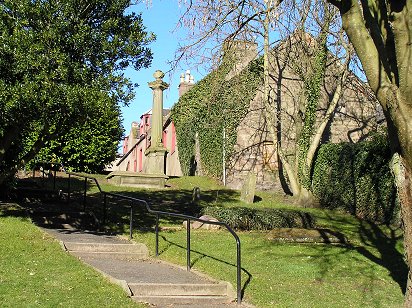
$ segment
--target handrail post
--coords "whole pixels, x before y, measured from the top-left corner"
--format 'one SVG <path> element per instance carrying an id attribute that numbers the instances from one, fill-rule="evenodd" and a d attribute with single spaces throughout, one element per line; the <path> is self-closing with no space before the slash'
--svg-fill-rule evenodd
<path id="1" fill-rule="evenodd" d="M 107 209 L 107 195 L 104 191 L 103 193 L 104 199 L 103 217 L 103 223 L 104 225 L 106 221 Z"/>
<path id="2" fill-rule="evenodd" d="M 84 184 L 84 188 L 83 203 L 83 211 L 85 211 L 86 207 L 86 198 L 87 198 L 86 194 L 87 190 L 87 177 L 85 177 Z"/>
<path id="3" fill-rule="evenodd" d="M 42 176 L 42 186 L 44 187 L 45 186 L 44 181 L 44 177 L 45 173 L 44 169 L 45 171 L 44 167 L 45 169 L 45 165 L 43 162 Z"/>
<path id="4" fill-rule="evenodd" d="M 187 271 L 190 271 L 191 267 L 190 260 L 190 252 L 191 248 L 190 241 L 190 230 L 191 226 L 190 223 L 190 219 L 187 219 Z"/>
<path id="5" fill-rule="evenodd" d="M 69 172 L 68 177 L 68 196 L 67 201 L 70 205 L 70 200 L 71 188 L 71 183 L 70 185 L 71 176 Z"/>
<path id="6" fill-rule="evenodd" d="M 156 223 L 155 227 L 156 243 L 155 247 L 156 251 L 156 257 L 160 256 L 159 255 L 159 214 L 156 214 Z"/>
<path id="7" fill-rule="evenodd" d="M 241 252 L 240 241 L 237 240 L 237 302 L 240 306 L 242 299 L 241 280 Z"/>
<path id="8" fill-rule="evenodd" d="M 56 170 L 54 170 L 53 176 L 54 174 L 53 181 L 53 190 L 57 189 L 56 188 Z"/>
<path id="9" fill-rule="evenodd" d="M 132 239 L 133 222 L 133 204 L 131 204 L 130 207 L 130 216 L 129 231 L 129 238 Z"/>

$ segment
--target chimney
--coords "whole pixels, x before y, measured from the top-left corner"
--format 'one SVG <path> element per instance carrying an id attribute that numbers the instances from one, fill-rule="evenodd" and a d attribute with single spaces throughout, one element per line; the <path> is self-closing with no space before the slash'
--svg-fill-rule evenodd
<path id="1" fill-rule="evenodd" d="M 233 61 L 245 62 L 249 62 L 257 57 L 258 53 L 257 43 L 245 40 L 226 40 L 223 44 L 223 56 L 230 55 L 233 57 Z"/>
<path id="2" fill-rule="evenodd" d="M 230 72 L 226 75 L 225 79 L 226 81 L 237 75 L 253 60 L 258 56 L 258 52 L 257 43 L 249 41 L 243 40 L 228 40 L 223 43 L 223 57 L 230 61 L 233 66 Z"/>
<path id="3" fill-rule="evenodd" d="M 194 86 L 194 77 L 195 76 L 191 75 L 190 70 L 185 71 L 187 72 L 181 74 L 180 78 L 180 82 L 178 87 L 179 91 L 179 98 L 188 91 Z"/>

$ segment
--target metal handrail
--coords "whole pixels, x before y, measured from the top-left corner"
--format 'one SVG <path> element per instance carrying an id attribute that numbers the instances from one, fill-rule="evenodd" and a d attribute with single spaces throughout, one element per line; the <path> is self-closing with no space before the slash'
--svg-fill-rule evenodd
<path id="1" fill-rule="evenodd" d="M 70 203 L 70 176 L 75 176 L 85 178 L 83 205 L 85 210 L 86 200 L 87 180 L 89 179 L 94 181 L 100 193 L 102 193 L 104 197 L 104 219 L 105 221 L 107 202 L 107 196 L 115 197 L 131 201 L 130 211 L 129 237 L 132 238 L 133 222 L 133 205 L 136 204 L 144 205 L 147 211 L 152 214 L 156 215 L 156 224 L 155 228 L 156 242 L 155 246 L 156 252 L 156 257 L 159 256 L 159 216 L 167 216 L 180 218 L 187 221 L 187 234 L 186 238 L 187 242 L 187 271 L 190 271 L 191 267 L 190 260 L 191 243 L 190 230 L 190 221 L 197 221 L 204 224 L 217 225 L 225 228 L 235 238 L 237 251 L 237 259 L 236 263 L 237 271 L 237 303 L 241 304 L 241 259 L 241 244 L 239 236 L 236 233 L 226 222 L 210 221 L 183 214 L 153 210 L 145 200 L 132 197 L 116 193 L 106 192 L 100 186 L 97 179 L 94 177 L 74 172 L 65 171 L 64 166 L 60 163 L 55 163 L 61 165 L 63 171 L 69 176 L 68 183 L 69 181 L 68 190 L 68 200 Z M 56 172 L 54 174 L 54 184 L 55 182 Z M 34 170 L 33 172 L 33 178 L 34 176 Z"/>

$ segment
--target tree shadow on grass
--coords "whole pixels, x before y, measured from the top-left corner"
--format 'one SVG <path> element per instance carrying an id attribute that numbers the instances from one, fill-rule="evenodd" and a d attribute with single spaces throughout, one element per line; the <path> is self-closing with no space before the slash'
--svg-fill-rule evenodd
<path id="1" fill-rule="evenodd" d="M 10 217 L 27 218 L 27 213 L 25 209 L 18 204 L 11 202 L 0 202 L 0 217 Z"/>
<path id="2" fill-rule="evenodd" d="M 390 229 L 389 234 L 385 234 L 378 225 L 372 222 L 362 221 L 360 222 L 359 231 L 363 245 L 365 246 L 352 246 L 350 248 L 355 250 L 373 262 L 387 269 L 390 275 L 395 282 L 399 284 L 403 294 L 406 292 L 406 288 L 408 269 L 407 265 L 405 262 L 404 257 L 396 248 L 397 241 L 403 236 L 399 235 L 396 235 L 396 229 Z M 369 251 L 367 247 L 375 247 L 380 254 L 379 258 Z"/>
<path id="3" fill-rule="evenodd" d="M 161 190 L 139 190 L 131 192 L 126 190 L 122 191 L 116 191 L 113 193 L 146 201 L 151 209 L 154 210 L 197 217 L 201 216 L 203 207 L 213 202 L 216 195 L 219 195 L 220 200 L 231 201 L 236 200 L 237 192 L 229 190 L 213 190 L 203 191 L 199 202 L 192 202 L 192 190 L 178 190 L 165 189 Z M 105 213 L 103 195 L 100 193 L 87 194 L 87 204 L 86 208 L 94 212 L 96 216 L 99 220 L 107 222 L 112 232 L 124 232 L 124 224 L 129 224 L 131 206 L 133 208 L 133 225 L 138 229 L 142 231 L 155 229 L 156 217 L 148 211 L 144 204 L 108 195 L 106 198 L 106 215 Z M 165 215 L 161 215 L 161 224 L 182 225 L 182 218 Z M 116 231 L 116 226 L 120 227 Z"/>
<path id="4" fill-rule="evenodd" d="M 198 256 L 194 259 L 190 261 L 190 267 L 192 267 L 198 262 L 205 258 L 212 259 L 210 260 L 216 261 L 229 266 L 234 267 L 234 271 L 237 267 L 237 263 L 234 264 L 218 258 L 199 251 L 191 249 L 191 253 L 196 253 Z M 165 248 L 158 253 L 161 254 L 165 252 L 172 247 L 176 247 L 180 249 L 187 250 L 187 248 L 177 243 L 167 239 L 165 236 L 161 235 L 160 236 L 167 244 L 166 248 Z M 241 270 L 247 277 L 246 281 L 242 284 L 241 291 L 241 296 L 243 299 L 246 289 L 252 280 L 252 276 L 250 272 L 245 269 L 246 268 L 241 267 Z"/>
<path id="5" fill-rule="evenodd" d="M 23 206 L 31 210 L 46 211 L 83 211 L 92 212 L 100 223 L 99 228 L 113 233 L 125 233 L 130 222 L 131 207 L 133 210 L 133 227 L 143 231 L 155 229 L 156 217 L 148 212 L 143 204 L 113 196 L 107 195 L 105 208 L 104 194 L 98 191 L 96 183 L 91 180 L 85 180 L 81 177 L 71 176 L 69 186 L 69 179 L 67 174 L 59 174 L 55 179 L 53 176 L 47 177 L 27 178 L 19 180 L 20 186 L 29 189 L 17 195 L 19 201 L 24 201 L 27 196 L 30 202 L 22 202 Z M 151 209 L 161 211 L 200 217 L 203 207 L 217 201 L 231 202 L 237 200 L 238 194 L 235 190 L 221 189 L 202 190 L 200 200 L 193 201 L 193 190 L 185 189 L 178 190 L 174 189 L 168 189 L 150 190 L 125 188 L 108 192 L 144 200 L 148 203 Z M 183 219 L 164 215 L 160 219 L 161 224 L 181 224 Z M 60 200 L 56 200 L 56 192 L 60 193 Z M 98 182 L 105 182 L 100 178 Z M 83 193 L 86 188 L 86 195 Z M 55 193 L 45 193 L 46 191 Z"/>
<path id="6" fill-rule="evenodd" d="M 396 246 L 398 242 L 402 237 L 402 233 L 400 229 L 391 227 L 382 226 L 372 222 L 354 218 L 356 222 L 351 224 L 352 232 L 357 232 L 360 240 L 360 244 L 349 242 L 339 246 L 345 249 L 339 253 L 346 254 L 351 251 L 355 251 L 369 260 L 382 267 L 388 270 L 390 276 L 399 286 L 404 295 L 406 291 L 407 276 L 408 274 L 408 268 L 405 262 L 403 254 L 399 252 Z M 322 256 L 321 271 L 325 276 L 330 268 L 333 268 L 331 257 L 327 255 L 328 246 L 320 246 L 317 249 L 324 250 L 320 255 Z M 339 219 L 329 216 L 328 220 L 340 223 Z M 347 225 L 350 224 L 346 219 L 343 223 Z M 365 272 L 360 274 L 367 276 L 369 274 Z"/>

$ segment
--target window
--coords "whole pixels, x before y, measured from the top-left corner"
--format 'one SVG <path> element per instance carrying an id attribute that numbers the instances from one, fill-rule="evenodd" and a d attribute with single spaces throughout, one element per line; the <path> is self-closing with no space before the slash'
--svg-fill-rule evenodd
<path id="1" fill-rule="evenodd" d="M 172 155 L 175 151 L 176 145 L 176 132 L 174 124 L 172 122 L 171 126 L 172 124 L 172 134 L 171 139 L 172 137 L 171 144 L 171 153 Z"/>
<path id="2" fill-rule="evenodd" d="M 139 172 L 142 172 L 143 170 L 142 160 L 143 158 L 143 151 L 144 150 L 140 149 L 139 154 Z"/>
<path id="3" fill-rule="evenodd" d="M 166 149 L 167 147 L 167 130 L 166 130 L 164 131 L 163 132 L 162 139 L 163 145 Z"/>
<path id="4" fill-rule="evenodd" d="M 126 154 L 128 150 L 128 137 L 125 137 L 124 141 L 123 142 L 123 154 Z"/>
<path id="5" fill-rule="evenodd" d="M 141 136 L 144 132 L 144 127 L 142 123 L 139 127 L 139 136 Z"/>

